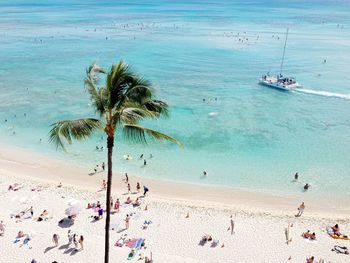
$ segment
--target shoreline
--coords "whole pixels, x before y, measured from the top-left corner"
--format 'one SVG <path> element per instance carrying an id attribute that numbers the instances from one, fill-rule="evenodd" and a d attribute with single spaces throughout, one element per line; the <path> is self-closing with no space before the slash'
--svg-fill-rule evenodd
<path id="1" fill-rule="evenodd" d="M 151 199 L 166 200 L 169 202 L 178 202 L 187 203 L 191 206 L 199 207 L 218 208 L 255 214 L 269 214 L 279 216 L 292 216 L 296 213 L 298 205 L 304 201 L 306 205 L 304 217 L 329 218 L 341 220 L 347 218 L 350 214 L 350 207 L 346 206 L 347 200 L 342 199 L 324 200 L 301 193 L 294 197 L 250 191 L 231 187 L 202 185 L 189 183 L 172 182 L 163 180 L 156 180 L 142 177 L 132 174 L 128 174 L 132 191 L 134 190 L 137 182 L 147 186 L 150 190 Z M 83 190 L 96 191 L 100 188 L 102 180 L 106 178 L 106 172 L 99 172 L 93 175 L 89 175 L 90 170 L 74 162 L 58 160 L 38 153 L 8 145 L 1 145 L 0 160 L 0 175 L 14 178 L 14 180 L 29 179 L 36 181 L 45 182 L 57 185 L 61 181 L 63 185 L 73 187 Z M 122 195 L 127 192 L 124 177 L 121 173 L 113 171 L 113 184 L 112 189 L 113 195 Z"/>

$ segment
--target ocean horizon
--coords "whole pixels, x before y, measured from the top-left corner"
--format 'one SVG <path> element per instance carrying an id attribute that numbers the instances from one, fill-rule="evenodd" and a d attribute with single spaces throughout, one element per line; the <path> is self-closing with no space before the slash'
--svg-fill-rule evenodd
<path id="1" fill-rule="evenodd" d="M 57 1 L 5 0 L 0 2 L 0 142 L 29 149 L 58 158 L 63 158 L 92 167 L 106 160 L 106 150 L 97 151 L 96 147 L 107 146 L 102 133 L 85 142 L 74 142 L 64 153 L 48 143 L 49 126 L 58 120 L 94 116 L 83 82 L 87 65 L 95 62 L 107 69 L 121 59 L 154 84 L 158 98 L 165 100 L 170 104 L 170 118 L 144 123 L 180 140 L 185 146 L 184 150 L 167 143 L 151 143 L 147 146 L 126 143 L 121 136 L 116 138 L 114 153 L 114 172 L 128 172 L 154 179 L 229 186 L 258 191 L 292 194 L 301 192 L 305 183 L 312 184 L 308 195 L 350 197 L 349 171 L 350 129 L 350 65 L 350 3 L 346 1 L 228 1 L 133 1 Z M 287 27 L 289 31 L 283 73 L 296 77 L 303 88 L 292 92 L 284 92 L 260 86 L 257 80 L 267 72 L 279 74 L 285 35 Z M 290 183 L 297 171 L 300 177 L 298 185 Z M 147 160 L 147 167 L 139 157 L 142 153 Z M 128 161 L 122 157 L 127 153 L 134 158 Z M 202 178 L 203 170 L 209 174 L 206 178 Z"/>

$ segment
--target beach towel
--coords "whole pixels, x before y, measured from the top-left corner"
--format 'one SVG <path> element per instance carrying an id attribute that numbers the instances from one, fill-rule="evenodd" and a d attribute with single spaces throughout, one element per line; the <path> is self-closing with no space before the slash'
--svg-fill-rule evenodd
<path id="1" fill-rule="evenodd" d="M 211 243 L 211 248 L 213 248 L 217 247 L 218 243 L 219 245 L 219 240 L 213 240 L 212 245 Z"/>
<path id="2" fill-rule="evenodd" d="M 334 248 L 331 250 L 339 254 L 344 254 L 348 255 L 349 253 L 348 248 L 344 246 L 343 247 L 338 245 L 334 245 Z"/>
<path id="3" fill-rule="evenodd" d="M 330 234 L 328 235 L 334 239 L 335 239 L 350 240 L 350 237 L 349 237 L 345 235 L 339 235 L 339 236 L 334 234 Z"/>
<path id="4" fill-rule="evenodd" d="M 131 260 L 136 254 L 136 252 L 135 251 L 131 251 L 128 255 L 128 258 L 126 259 Z"/>
<path id="5" fill-rule="evenodd" d="M 134 239 L 136 238 L 129 240 L 124 244 L 128 247 L 131 248 L 132 248 L 138 240 L 139 239 Z"/>
<path id="6" fill-rule="evenodd" d="M 137 249 L 141 248 L 142 243 L 146 240 L 141 238 L 136 242 L 136 244 L 134 246 L 135 249 Z"/>
<path id="7" fill-rule="evenodd" d="M 124 243 L 124 239 L 120 238 L 120 239 L 116 241 L 115 246 L 119 247 L 123 247 Z"/>

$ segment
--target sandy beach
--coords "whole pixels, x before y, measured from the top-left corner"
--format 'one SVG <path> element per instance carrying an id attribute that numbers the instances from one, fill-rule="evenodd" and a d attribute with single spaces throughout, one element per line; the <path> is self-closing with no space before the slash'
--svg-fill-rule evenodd
<path id="1" fill-rule="evenodd" d="M 312 256 L 317 260 L 322 258 L 327 262 L 350 262 L 349 256 L 335 253 L 331 251 L 334 245 L 347 246 L 350 241 L 332 239 L 326 232 L 326 227 L 338 223 L 343 233 L 350 233 L 350 222 L 347 210 L 328 211 L 315 201 L 266 195 L 230 189 L 166 182 L 157 182 L 130 175 L 131 193 L 128 194 L 123 175 L 115 173 L 113 184 L 113 200 L 119 198 L 122 204 L 120 210 L 112 215 L 111 244 L 111 261 L 130 262 L 127 258 L 131 249 L 125 246 L 121 247 L 113 246 L 120 237 L 131 239 L 145 239 L 145 247 L 137 251 L 132 261 L 137 261 L 141 257 L 153 255 L 154 262 L 306 262 L 306 258 Z M 93 209 L 86 209 L 88 203 L 100 202 L 104 205 L 105 192 L 99 188 L 106 175 L 103 171 L 89 177 L 89 169 L 27 151 L 3 145 L 0 160 L 0 203 L 1 207 L 0 218 L 4 223 L 6 228 L 4 235 L 0 237 L 2 254 L 2 262 L 30 262 L 33 258 L 40 262 L 101 262 L 103 258 L 103 238 L 104 220 L 95 221 L 90 217 L 96 215 Z M 82 208 L 72 227 L 62 227 L 58 223 L 65 215 L 65 210 L 73 200 Z M 128 196 L 134 200 L 143 193 L 135 193 L 136 181 L 150 188 L 149 196 L 140 199 L 142 204 L 138 207 L 123 204 Z M 68 228 L 79 236 L 84 235 L 84 251 L 74 251 L 74 245 L 67 246 L 68 241 L 67 234 Z M 29 235 L 31 239 L 27 245 L 22 245 L 23 239 L 14 244 L 18 231 Z M 33 206 L 33 218 L 27 213 L 19 220 L 10 216 L 27 209 Z M 305 213 L 299 219 L 294 216 L 301 201 L 305 201 L 306 205 Z M 316 233 L 316 241 L 305 240 L 300 235 L 307 230 Z M 206 234 L 210 235 L 217 244 L 214 248 L 211 241 L 200 246 L 201 237 Z M 287 245 L 285 229 L 291 223 L 291 243 Z M 8 186 L 15 183 L 24 186 L 16 191 L 8 191 Z M 47 219 L 40 222 L 35 220 L 46 209 L 48 213 Z M 59 246 L 55 248 L 52 239 L 53 234 L 59 234 Z M 130 214 L 130 229 L 124 230 L 126 214 Z M 231 218 L 234 223 L 234 234 L 230 230 Z M 152 221 L 144 230 L 145 221 Z M 62 187 L 57 186 L 62 181 Z"/>

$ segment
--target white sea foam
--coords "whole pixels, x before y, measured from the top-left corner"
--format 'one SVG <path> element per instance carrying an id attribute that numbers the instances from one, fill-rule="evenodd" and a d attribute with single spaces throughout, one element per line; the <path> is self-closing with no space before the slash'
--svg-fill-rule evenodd
<path id="1" fill-rule="evenodd" d="M 346 94 L 336 93 L 326 91 L 322 91 L 300 88 L 301 89 L 297 88 L 299 89 L 295 89 L 295 91 L 302 93 L 310 94 L 320 96 L 329 97 L 340 98 L 348 100 L 350 100 L 350 94 Z"/>

